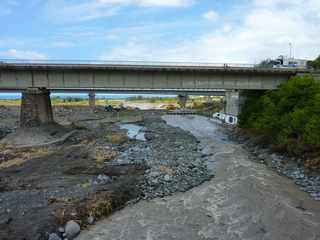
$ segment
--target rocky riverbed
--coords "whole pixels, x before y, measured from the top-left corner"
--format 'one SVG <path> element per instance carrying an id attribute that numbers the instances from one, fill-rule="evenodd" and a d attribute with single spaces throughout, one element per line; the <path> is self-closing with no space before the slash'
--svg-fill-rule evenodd
<path id="1" fill-rule="evenodd" d="M 146 118 L 142 124 L 145 132 L 146 141 L 141 141 L 121 154 L 118 158 L 114 159 L 111 163 L 118 164 L 136 164 L 143 165 L 147 169 L 144 175 L 144 181 L 141 187 L 144 199 L 150 199 L 156 197 L 162 197 L 177 192 L 184 192 L 195 186 L 197 186 L 203 182 L 209 180 L 213 175 L 209 173 L 205 164 L 207 155 L 201 153 L 201 147 L 197 144 L 199 143 L 195 137 L 179 128 L 175 128 L 166 124 L 159 116 L 152 118 Z"/>
<path id="2" fill-rule="evenodd" d="M 166 196 L 179 192 L 184 192 L 212 178 L 213 174 L 207 171 L 205 161 L 208 156 L 202 153 L 197 138 L 181 129 L 167 125 L 161 117 L 163 113 L 159 111 L 125 111 L 115 115 L 98 109 L 94 112 L 83 108 L 55 108 L 56 121 L 64 126 L 59 129 L 59 134 L 53 134 L 55 128 L 50 126 L 32 131 L 31 141 L 36 140 L 38 133 L 41 139 L 48 137 L 51 142 L 65 131 L 74 133 L 58 144 L 44 146 L 38 143 L 32 147 L 15 148 L 5 145 L 1 146 L 0 161 L 0 239 L 52 240 L 71 239 L 78 234 L 80 227 L 84 228 L 101 218 L 124 206 L 129 202 Z M 16 131 L 18 120 L 18 108 L 5 107 L 9 117 L 3 121 L 2 129 L 10 129 L 1 136 L 13 141 L 23 135 L 25 130 Z"/>

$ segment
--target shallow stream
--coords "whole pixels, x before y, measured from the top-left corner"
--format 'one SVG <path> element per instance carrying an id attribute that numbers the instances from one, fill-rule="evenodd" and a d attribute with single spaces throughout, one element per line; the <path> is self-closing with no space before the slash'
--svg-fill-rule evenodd
<path id="1" fill-rule="evenodd" d="M 121 129 L 125 129 L 129 132 L 127 134 L 129 138 L 138 140 L 145 141 L 145 133 L 143 131 L 143 127 L 135 124 L 121 124 L 119 125 Z"/>

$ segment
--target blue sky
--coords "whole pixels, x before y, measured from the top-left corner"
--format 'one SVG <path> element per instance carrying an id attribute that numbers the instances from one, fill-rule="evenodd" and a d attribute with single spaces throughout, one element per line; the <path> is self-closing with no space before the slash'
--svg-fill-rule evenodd
<path id="1" fill-rule="evenodd" d="M 27 0 L 0 0 L 0 58 L 59 59 L 131 60 L 166 61 L 222 62 L 254 63 L 269 57 L 276 57 L 281 54 L 287 55 L 289 51 L 289 43 L 293 43 L 295 56 L 301 58 L 314 58 L 320 54 L 320 0 L 314 0 L 205 0 Z"/>

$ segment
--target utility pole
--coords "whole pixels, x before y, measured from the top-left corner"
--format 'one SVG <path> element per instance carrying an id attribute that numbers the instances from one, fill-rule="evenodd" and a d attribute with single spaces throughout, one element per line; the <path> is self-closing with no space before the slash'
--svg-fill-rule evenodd
<path id="1" fill-rule="evenodd" d="M 289 53 L 290 51 L 289 59 L 293 58 L 293 53 L 292 55 L 293 51 L 293 47 L 291 41 L 289 44 Z"/>

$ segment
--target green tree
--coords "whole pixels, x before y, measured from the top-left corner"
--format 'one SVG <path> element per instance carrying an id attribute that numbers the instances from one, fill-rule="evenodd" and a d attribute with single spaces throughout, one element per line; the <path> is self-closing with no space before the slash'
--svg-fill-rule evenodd
<path id="1" fill-rule="evenodd" d="M 307 64 L 309 68 L 312 68 L 317 70 L 320 69 L 320 55 L 313 61 L 308 61 L 308 62 Z"/>
<path id="2" fill-rule="evenodd" d="M 259 131 L 268 136 L 268 139 L 276 145 L 280 145 L 291 149 L 300 154 L 305 145 L 311 145 L 320 147 L 320 84 L 314 80 L 310 74 L 303 76 L 297 76 L 292 78 L 287 82 L 281 85 L 278 90 L 273 91 L 269 91 L 262 95 L 249 94 L 246 102 L 240 115 L 240 127 Z"/>

